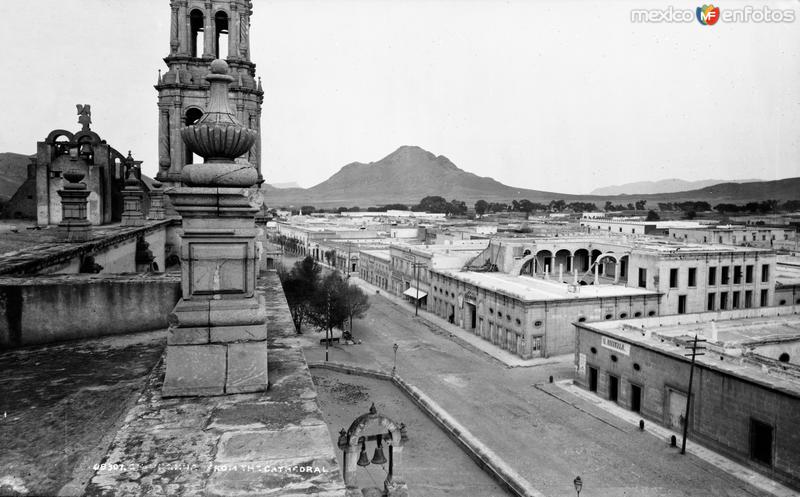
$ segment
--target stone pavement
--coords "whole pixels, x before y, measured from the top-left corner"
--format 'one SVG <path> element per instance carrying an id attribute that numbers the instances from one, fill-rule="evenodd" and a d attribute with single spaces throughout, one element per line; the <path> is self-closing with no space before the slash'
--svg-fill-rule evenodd
<path id="1" fill-rule="evenodd" d="M 574 356 L 569 354 L 547 358 L 538 358 L 524 359 L 503 349 L 480 337 L 467 331 L 428 311 L 421 309 L 417 311 L 419 317 L 431 324 L 442 329 L 461 340 L 492 357 L 509 367 L 531 367 L 550 364 L 563 363 L 572 363 Z M 416 312 L 413 304 L 373 285 L 355 276 L 351 276 L 350 281 L 365 290 L 369 294 L 377 294 L 401 307 L 408 308 L 411 313 Z"/>
<path id="2" fill-rule="evenodd" d="M 687 439 L 686 452 L 696 456 L 724 471 L 756 487 L 777 497 L 787 497 L 798 496 L 797 492 L 742 465 Z M 558 387 L 572 395 L 587 401 L 629 423 L 637 426 L 642 418 L 635 413 L 624 408 L 615 403 L 600 397 L 575 385 L 572 380 L 562 380 L 554 383 Z M 645 421 L 645 431 L 662 440 L 668 441 L 674 435 L 681 446 L 682 434 L 649 421 Z"/>
<path id="3" fill-rule="evenodd" d="M 399 306 L 373 294 L 370 298 L 371 307 L 364 319 L 355 321 L 353 333 L 362 343 L 358 345 L 333 345 L 329 360 L 389 372 L 394 364 L 393 344 L 398 343 L 397 371 L 407 382 L 416 386 L 540 492 L 549 497 L 574 497 L 573 479 L 579 474 L 585 483 L 582 495 L 591 497 L 766 496 L 770 494 L 732 476 L 692 454 L 681 456 L 664 441 L 640 432 L 637 428 L 580 398 L 567 402 L 537 387 L 548 383 L 549 375 L 558 379 L 573 378 L 573 365 L 556 363 L 524 368 L 509 368 L 490 356 L 413 315 L 413 308 L 407 305 Z M 324 360 L 324 347 L 317 342 L 318 334 L 306 333 L 303 337 L 307 359 L 316 362 Z"/>
<path id="4" fill-rule="evenodd" d="M 287 305 L 275 273 L 268 273 L 258 290 L 265 292 L 268 312 L 270 392 L 209 397 L 162 398 L 163 365 L 152 374 L 144 392 L 129 412 L 105 456 L 97 461 L 96 471 L 84 493 L 88 496 L 201 495 L 210 496 L 299 495 L 344 496 L 344 485 L 328 431 L 316 401 L 316 392 L 302 352 L 297 345 Z"/>

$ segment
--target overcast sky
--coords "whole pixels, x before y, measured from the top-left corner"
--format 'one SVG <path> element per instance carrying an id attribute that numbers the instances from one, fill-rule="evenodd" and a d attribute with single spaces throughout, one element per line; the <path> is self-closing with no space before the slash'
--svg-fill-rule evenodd
<path id="1" fill-rule="evenodd" d="M 304 188 L 323 181 L 348 162 L 375 162 L 402 145 L 416 145 L 449 158 L 462 169 L 518 187 L 584 194 L 598 186 L 662 178 L 705 179 L 778 178 L 800 176 L 800 2 L 723 2 L 723 10 L 753 5 L 795 10 L 795 23 L 659 23 L 631 23 L 631 8 L 695 8 L 701 4 L 677 1 L 436 0 L 255 0 L 251 30 L 252 56 L 265 91 L 262 119 L 262 171 L 268 183 L 297 181 Z M 35 143 L 55 128 L 78 129 L 75 103 L 92 104 L 93 129 L 124 154 L 130 148 L 151 176 L 157 169 L 157 116 L 155 82 L 169 48 L 169 0 L 51 0 L 16 2 L 2 0 L 0 40 L 4 49 L 4 124 L 0 137 L 0 151 L 35 153 Z"/>

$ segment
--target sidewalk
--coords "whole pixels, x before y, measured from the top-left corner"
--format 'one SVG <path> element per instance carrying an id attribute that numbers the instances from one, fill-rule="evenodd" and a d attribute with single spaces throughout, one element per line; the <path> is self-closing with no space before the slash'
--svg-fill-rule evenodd
<path id="1" fill-rule="evenodd" d="M 777 497 L 787 497 L 798 496 L 797 492 L 779 483 L 692 441 L 687 439 L 686 452 L 691 454 L 763 491 L 767 492 Z M 554 384 L 567 392 L 588 402 L 622 420 L 637 426 L 642 417 L 635 413 L 624 408 L 613 402 L 604 399 L 573 384 L 573 380 L 559 380 Z M 668 443 L 671 436 L 675 436 L 680 445 L 683 435 L 659 425 L 649 420 L 645 420 L 645 431 Z"/>
<path id="2" fill-rule="evenodd" d="M 488 341 L 461 328 L 423 309 L 418 309 L 418 317 L 430 324 L 439 328 L 450 334 L 454 338 L 462 341 L 496 359 L 510 368 L 521 367 L 533 367 L 550 364 L 563 363 L 571 363 L 574 358 L 574 354 L 568 354 L 546 358 L 523 359 L 516 355 L 504 350 Z M 406 301 L 355 276 L 351 276 L 349 280 L 371 294 L 378 293 L 382 297 L 409 312 L 414 312 L 414 307 Z"/>

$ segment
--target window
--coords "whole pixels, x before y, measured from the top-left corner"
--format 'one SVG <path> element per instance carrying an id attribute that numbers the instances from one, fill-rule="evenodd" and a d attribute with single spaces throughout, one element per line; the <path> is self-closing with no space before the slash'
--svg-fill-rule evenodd
<path id="1" fill-rule="evenodd" d="M 768 424 L 752 418 L 750 420 L 750 456 L 752 460 L 771 466 L 772 466 L 772 461 L 773 427 Z"/>
<path id="2" fill-rule="evenodd" d="M 688 269 L 688 286 L 691 287 L 695 287 L 696 285 L 696 277 L 697 269 L 692 267 Z"/>
<path id="3" fill-rule="evenodd" d="M 747 308 L 752 308 L 753 306 L 753 292 L 750 290 L 746 290 L 745 293 L 745 298 L 744 307 Z"/>
<path id="4" fill-rule="evenodd" d="M 716 278 L 717 268 L 715 267 L 709 267 L 708 270 L 708 284 L 711 285 L 716 285 Z"/>
<path id="5" fill-rule="evenodd" d="M 646 287 L 647 274 L 647 270 L 644 268 L 639 268 L 638 271 L 638 286 L 642 288 Z"/>
<path id="6" fill-rule="evenodd" d="M 734 265 L 733 276 L 734 284 L 741 284 L 742 278 L 742 268 L 740 265 L 736 265 L 735 267 Z"/>
<path id="7" fill-rule="evenodd" d="M 728 309 L 728 292 L 721 292 L 720 295 L 720 304 L 719 306 L 720 310 L 724 310 Z"/>
<path id="8" fill-rule="evenodd" d="M 669 280 L 670 288 L 677 288 L 678 286 L 678 269 L 676 268 L 672 268 L 671 270 L 670 268 Z"/>
<path id="9" fill-rule="evenodd" d="M 752 265 L 747 265 L 745 269 L 745 282 L 748 283 L 752 283 L 753 281 L 753 272 L 754 266 Z"/>
<path id="10" fill-rule="evenodd" d="M 724 266 L 722 267 L 721 280 L 721 284 L 725 285 L 729 284 L 730 280 L 729 275 L 729 270 L 730 270 L 729 266 Z"/>
<path id="11" fill-rule="evenodd" d="M 732 295 L 732 308 L 735 309 L 739 309 L 740 307 L 740 292 L 738 291 L 734 291 Z"/>
<path id="12" fill-rule="evenodd" d="M 707 305 L 707 310 L 710 311 L 714 311 L 716 307 L 716 295 L 714 292 L 710 292 L 709 294 L 708 292 Z"/>
<path id="13" fill-rule="evenodd" d="M 761 271 L 761 281 L 764 282 L 768 282 L 769 280 L 769 270 L 770 266 L 767 264 L 762 266 Z"/>
<path id="14" fill-rule="evenodd" d="M 686 313 L 686 295 L 680 295 L 678 298 L 678 314 L 682 314 Z"/>
<path id="15" fill-rule="evenodd" d="M 762 289 L 760 293 L 760 307 L 764 307 L 768 306 L 768 289 Z"/>

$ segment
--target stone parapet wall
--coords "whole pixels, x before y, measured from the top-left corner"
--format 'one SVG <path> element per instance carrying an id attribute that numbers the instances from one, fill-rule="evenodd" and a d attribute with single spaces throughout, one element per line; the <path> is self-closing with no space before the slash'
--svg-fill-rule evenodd
<path id="1" fill-rule="evenodd" d="M 7 348 L 145 331 L 168 328 L 167 316 L 180 297 L 180 275 L 153 273 L 148 274 L 98 275 L 59 275 L 35 276 L 27 278 L 0 278 L 0 348 Z"/>

